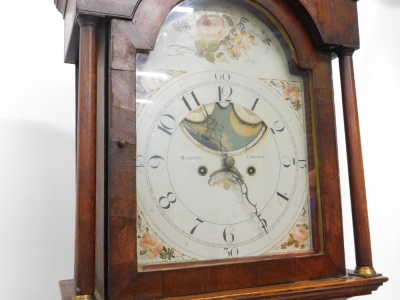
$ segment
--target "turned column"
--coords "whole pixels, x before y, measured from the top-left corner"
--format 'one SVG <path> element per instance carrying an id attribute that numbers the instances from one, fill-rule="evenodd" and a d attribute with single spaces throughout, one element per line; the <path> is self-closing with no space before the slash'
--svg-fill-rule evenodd
<path id="1" fill-rule="evenodd" d="M 96 43 L 97 23 L 97 18 L 90 16 L 77 17 L 80 28 L 79 65 L 77 115 L 77 187 L 76 214 L 75 262 L 74 279 L 75 287 L 73 299 L 94 299 L 95 279 L 95 221 L 96 217 L 95 213 L 96 195 L 96 115 L 97 89 L 96 85 L 97 81 L 97 47 Z"/>
<path id="2" fill-rule="evenodd" d="M 341 48 L 337 53 L 339 60 L 344 120 L 348 167 L 351 201 L 355 247 L 356 264 L 357 264 L 354 274 L 362 276 L 372 276 L 376 275 L 372 262 L 372 257 L 366 195 L 361 144 L 355 83 L 352 56 L 355 49 L 349 48 Z"/>

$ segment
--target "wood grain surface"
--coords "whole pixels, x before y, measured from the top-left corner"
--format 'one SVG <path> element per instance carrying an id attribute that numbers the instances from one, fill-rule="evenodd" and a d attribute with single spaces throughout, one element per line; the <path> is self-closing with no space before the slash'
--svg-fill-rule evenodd
<path id="1" fill-rule="evenodd" d="M 357 267 L 373 267 L 368 216 L 367 202 L 365 185 L 360 131 L 354 73 L 352 56 L 354 49 L 348 48 L 344 48 L 337 52 L 339 59 L 341 82 L 343 105 L 343 111 L 345 131 L 350 191 L 354 234 L 356 258 Z"/>
<path id="2" fill-rule="evenodd" d="M 74 274 L 76 295 L 90 295 L 94 294 L 95 248 L 96 197 L 96 137 L 97 107 L 97 28 L 98 20 L 91 16 L 87 16 L 78 19 L 81 28 L 80 57 L 79 72 L 77 134 L 77 174 L 76 226 L 75 241 L 75 269 Z"/>

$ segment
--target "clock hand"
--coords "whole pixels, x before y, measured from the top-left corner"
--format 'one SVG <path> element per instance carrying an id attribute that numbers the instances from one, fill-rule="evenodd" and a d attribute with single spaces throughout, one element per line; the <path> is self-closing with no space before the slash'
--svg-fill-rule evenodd
<path id="1" fill-rule="evenodd" d="M 235 162 L 234 158 L 230 156 L 226 156 L 223 160 L 224 164 L 227 168 L 228 171 L 231 172 L 233 178 L 240 187 L 241 189 L 242 194 L 245 195 L 247 202 L 253 207 L 255 211 L 254 212 L 257 218 L 260 222 L 264 231 L 268 234 L 267 227 L 267 223 L 265 219 L 261 219 L 261 213 L 260 215 L 257 208 L 257 204 L 253 204 L 250 200 L 248 194 L 248 189 L 247 185 L 244 180 L 242 174 L 238 171 L 236 167 L 234 166 Z"/>
<path id="2" fill-rule="evenodd" d="M 204 104 L 203 105 L 204 111 L 206 115 L 207 121 L 211 122 L 213 126 L 214 131 L 216 135 L 220 139 L 214 139 L 219 145 L 221 155 L 223 156 L 223 164 L 226 168 L 225 170 L 231 173 L 234 180 L 240 186 L 242 194 L 245 195 L 247 202 L 254 208 L 254 212 L 257 218 L 260 222 L 264 230 L 268 235 L 267 227 L 267 223 L 265 219 L 261 219 L 261 213 L 260 215 L 257 208 L 257 204 L 253 204 L 250 200 L 248 194 L 248 189 L 247 185 L 244 181 L 242 174 L 239 172 L 235 166 L 235 161 L 233 157 L 228 155 L 228 151 L 226 147 L 222 143 L 223 130 L 218 134 L 216 131 L 218 124 L 208 113 L 206 108 Z"/>

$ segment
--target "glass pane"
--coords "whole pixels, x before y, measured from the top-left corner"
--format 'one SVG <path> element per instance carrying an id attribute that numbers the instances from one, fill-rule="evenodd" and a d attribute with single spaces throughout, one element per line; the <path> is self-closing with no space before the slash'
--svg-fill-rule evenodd
<path id="1" fill-rule="evenodd" d="M 252 6 L 240 6 L 233 1 L 184 1 L 172 10 L 162 26 L 154 51 L 137 55 L 137 145 L 138 255 L 139 269 L 182 262 L 201 263 L 208 260 L 227 260 L 250 257 L 309 254 L 313 252 L 311 207 L 316 205 L 315 178 L 311 133 L 308 73 L 297 68 L 287 43 L 272 21 Z"/>

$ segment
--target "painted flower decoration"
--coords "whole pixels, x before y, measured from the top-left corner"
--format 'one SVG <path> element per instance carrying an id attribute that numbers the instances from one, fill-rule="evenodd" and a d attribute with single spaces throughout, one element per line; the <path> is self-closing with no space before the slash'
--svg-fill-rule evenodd
<path id="1" fill-rule="evenodd" d="M 160 243 L 156 242 L 153 246 L 151 246 L 146 250 L 148 250 L 148 254 L 149 258 L 155 258 L 163 251 L 163 247 Z"/>
<path id="2" fill-rule="evenodd" d="M 288 84 L 283 90 L 283 95 L 288 102 L 289 100 L 293 108 L 297 111 L 299 111 L 302 107 L 302 103 L 300 98 L 301 96 L 301 91 L 299 87 L 294 85 Z"/>
<path id="3" fill-rule="evenodd" d="M 301 224 L 297 224 L 289 235 L 287 241 L 280 245 L 282 249 L 287 249 L 285 248 L 293 246 L 296 248 L 304 249 L 305 247 L 305 243 L 309 237 L 309 233 L 308 232 L 309 226 L 305 224 L 299 225 Z"/>
<path id="4" fill-rule="evenodd" d="M 218 41 L 226 36 L 228 32 L 228 29 L 224 20 L 221 16 L 215 15 L 204 15 L 200 18 L 199 18 L 196 24 L 197 26 L 197 35 L 202 39 L 208 42 L 214 40 Z"/>
<path id="5" fill-rule="evenodd" d="M 222 62 L 226 62 L 228 61 L 228 57 L 225 53 L 221 52 L 216 56 L 216 61 L 219 62 L 224 63 Z"/>
<path id="6" fill-rule="evenodd" d="M 142 250 L 140 250 L 140 255 L 144 255 L 151 259 L 154 259 L 158 257 L 163 260 L 170 260 L 175 259 L 175 253 L 173 248 L 168 248 L 158 241 L 156 235 L 149 232 L 149 228 L 142 226 L 142 218 L 138 214 L 138 227 L 139 231 L 144 234 L 138 236 L 139 241 L 139 245 Z"/>
<path id="7" fill-rule="evenodd" d="M 224 7 L 223 11 L 213 13 L 207 12 L 197 19 L 193 25 L 190 25 L 186 14 L 184 19 L 177 19 L 172 26 L 175 31 L 184 34 L 188 34 L 192 27 L 196 26 L 196 35 L 197 39 L 194 43 L 195 48 L 182 45 L 169 45 L 169 55 L 173 56 L 182 55 L 193 53 L 200 58 L 204 58 L 211 63 L 226 63 L 233 59 L 247 58 L 251 57 L 251 50 L 257 40 L 265 44 L 268 49 L 271 44 L 271 40 L 264 29 L 258 30 L 257 27 L 251 26 L 249 19 L 243 16 L 239 17 L 240 13 L 231 7 Z M 256 62 L 257 60 L 246 59 L 246 61 Z M 253 34 L 248 34 L 250 29 Z M 188 36 L 189 41 L 193 36 Z"/>
<path id="8" fill-rule="evenodd" d="M 301 110 L 303 106 L 302 95 L 302 91 L 299 82 L 295 82 L 283 80 L 267 80 L 261 79 L 270 85 L 274 87 L 275 90 L 279 92 L 285 100 L 289 102 L 293 110 L 297 112 Z"/>
<path id="9" fill-rule="evenodd" d="M 299 100 L 300 92 L 300 88 L 296 86 L 288 84 L 290 85 L 285 86 L 287 87 L 283 90 L 284 97 L 288 100 L 297 101 Z"/>
<path id="10" fill-rule="evenodd" d="M 296 226 L 293 231 L 293 238 L 300 243 L 304 243 L 308 238 L 309 236 L 307 230 L 304 226 Z"/>
<path id="11" fill-rule="evenodd" d="M 251 35 L 249 35 L 247 31 L 244 31 L 240 34 L 235 34 L 233 38 L 231 39 L 231 43 L 232 45 L 228 49 L 231 55 L 235 58 L 239 58 L 243 55 L 248 53 L 247 52 L 254 46 L 255 41 L 255 37 Z"/>
<path id="12" fill-rule="evenodd" d="M 146 233 L 145 232 L 141 238 L 139 243 L 141 248 L 146 249 L 150 249 L 148 248 L 153 247 L 155 246 L 157 242 L 156 241 L 156 236 L 155 238 L 154 234 L 149 234 L 151 233 L 147 232 Z"/>
<path id="13" fill-rule="evenodd" d="M 236 26 L 240 21 L 235 12 L 235 10 L 230 7 L 225 7 L 223 16 L 232 27 Z"/>

